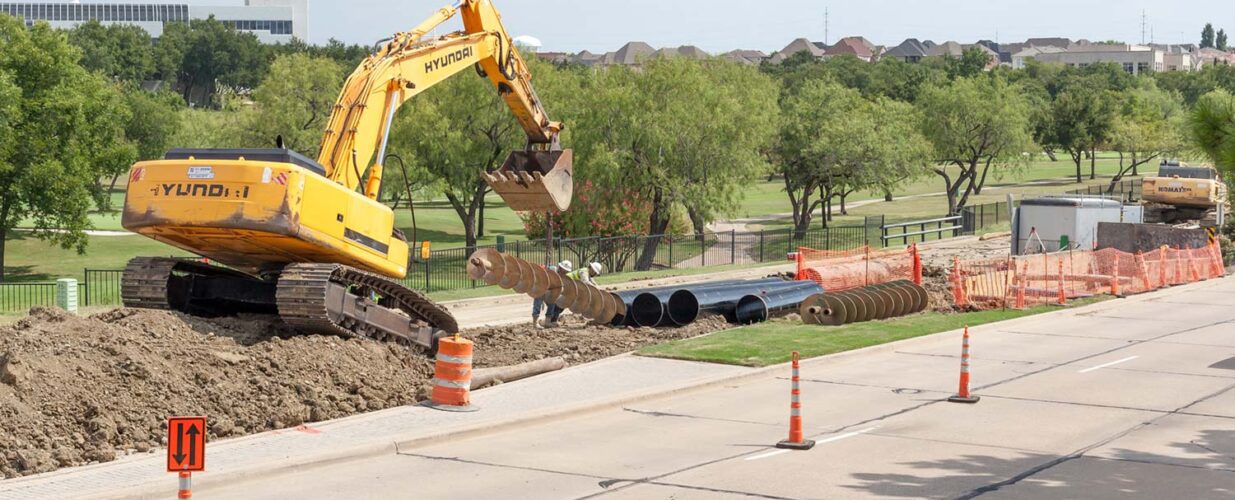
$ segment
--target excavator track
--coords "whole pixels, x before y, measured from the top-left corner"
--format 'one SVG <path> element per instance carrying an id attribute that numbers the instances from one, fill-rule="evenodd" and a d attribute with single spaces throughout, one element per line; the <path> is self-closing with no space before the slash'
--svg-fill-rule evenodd
<path id="1" fill-rule="evenodd" d="M 289 265 L 280 273 L 277 290 L 277 305 L 280 317 L 287 323 L 299 330 L 310 333 L 348 335 L 391 341 L 406 345 L 417 344 L 430 349 L 436 345 L 435 336 L 458 331 L 457 322 L 447 310 L 421 294 L 389 279 L 351 267 L 335 264 L 300 263 Z M 400 331 L 400 321 L 407 326 L 407 331 Z M 394 310 L 402 318 L 390 318 Z"/>
<path id="2" fill-rule="evenodd" d="M 385 277 L 339 264 L 298 263 L 288 265 L 276 276 L 263 279 L 225 268 L 187 259 L 140 257 L 129 261 L 122 278 L 122 299 L 127 307 L 175 310 L 198 316 L 215 316 L 245 312 L 276 314 L 287 324 L 304 333 L 354 336 L 418 346 L 434 352 L 438 336 L 458 332 L 457 322 L 447 310 L 421 294 Z"/>

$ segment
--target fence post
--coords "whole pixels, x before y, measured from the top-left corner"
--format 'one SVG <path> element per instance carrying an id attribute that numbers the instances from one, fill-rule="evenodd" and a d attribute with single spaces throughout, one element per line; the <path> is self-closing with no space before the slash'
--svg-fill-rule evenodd
<path id="1" fill-rule="evenodd" d="M 425 291 L 427 294 L 430 290 L 430 274 L 431 264 L 432 258 L 425 260 Z"/>
<path id="2" fill-rule="evenodd" d="M 672 235 L 669 235 L 669 266 L 671 269 L 676 267 L 676 263 L 673 257 L 673 243 L 674 239 Z"/>
<path id="3" fill-rule="evenodd" d="M 701 252 L 700 253 L 700 257 L 701 267 L 706 267 L 706 255 L 707 251 L 706 238 L 706 233 L 701 233 L 699 238 Z"/>
<path id="4" fill-rule="evenodd" d="M 763 262 L 763 230 L 760 230 L 760 262 Z"/>
<path id="5" fill-rule="evenodd" d="M 731 229 L 731 265 L 736 263 L 736 229 Z"/>

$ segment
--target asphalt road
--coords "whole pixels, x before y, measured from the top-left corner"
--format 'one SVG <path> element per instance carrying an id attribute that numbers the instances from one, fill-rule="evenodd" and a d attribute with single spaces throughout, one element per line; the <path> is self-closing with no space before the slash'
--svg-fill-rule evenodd
<path id="1" fill-rule="evenodd" d="M 1235 279 L 1227 278 L 1158 294 L 1108 302 L 1084 310 L 972 329 L 974 391 L 983 398 L 974 406 L 943 401 L 956 390 L 960 336 L 954 333 L 918 339 L 897 346 L 808 361 L 803 368 L 803 409 L 807 435 L 820 443 L 811 451 L 782 451 L 768 446 L 785 437 L 789 390 L 786 372 L 500 432 L 434 444 L 393 454 L 299 470 L 201 491 L 200 498 L 638 498 L 972 498 L 1229 498 L 1235 495 Z"/>

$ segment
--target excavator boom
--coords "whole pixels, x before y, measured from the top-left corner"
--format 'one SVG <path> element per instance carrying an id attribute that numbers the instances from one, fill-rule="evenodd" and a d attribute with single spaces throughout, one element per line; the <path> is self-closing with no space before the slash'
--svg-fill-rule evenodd
<path id="1" fill-rule="evenodd" d="M 569 150 L 562 150 L 557 139 L 563 125 L 550 120 L 533 87 L 527 65 L 518 52 L 490 0 L 463 0 L 455 5 L 443 8 L 415 28 L 386 40 L 348 78 L 335 104 L 322 141 L 318 160 L 332 180 L 353 189 L 362 187 L 369 198 L 377 197 L 382 175 L 381 161 L 384 157 L 394 114 L 402 103 L 463 70 L 475 68 L 490 81 L 511 110 L 527 135 L 526 150 L 513 152 L 497 172 L 483 172 L 484 178 L 512 209 L 519 211 L 566 210 L 572 194 L 572 157 Z M 456 15 L 462 18 L 464 30 L 426 40 L 425 34 Z"/>

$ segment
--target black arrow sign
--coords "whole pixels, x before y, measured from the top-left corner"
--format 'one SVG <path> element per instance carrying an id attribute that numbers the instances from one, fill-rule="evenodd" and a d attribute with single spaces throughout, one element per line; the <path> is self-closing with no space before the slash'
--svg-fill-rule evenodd
<path id="1" fill-rule="evenodd" d="M 173 456 L 177 463 L 182 463 L 184 459 L 183 448 L 183 441 L 177 438 L 176 443 L 176 452 Z M 184 435 L 183 423 L 177 423 L 177 436 Z M 190 454 L 192 454 L 192 448 L 190 448 Z"/>
<path id="2" fill-rule="evenodd" d="M 187 432 L 189 439 L 189 454 L 188 458 L 189 460 L 188 465 L 196 465 L 196 443 L 199 432 L 195 424 L 191 424 Z"/>

